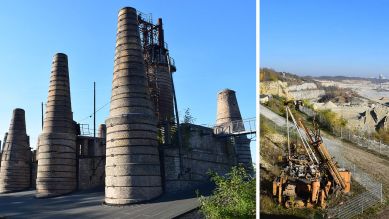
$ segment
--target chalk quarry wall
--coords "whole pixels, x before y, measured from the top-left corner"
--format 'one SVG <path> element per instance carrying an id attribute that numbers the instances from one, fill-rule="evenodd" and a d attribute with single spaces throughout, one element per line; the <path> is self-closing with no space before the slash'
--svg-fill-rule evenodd
<path id="1" fill-rule="evenodd" d="M 295 85 L 289 86 L 286 82 L 278 81 L 265 81 L 260 83 L 260 93 L 262 94 L 275 95 L 279 96 L 284 97 L 287 99 L 315 99 L 325 94 L 324 90 L 320 89 L 319 90 L 315 83 L 304 83 L 299 85 Z"/>

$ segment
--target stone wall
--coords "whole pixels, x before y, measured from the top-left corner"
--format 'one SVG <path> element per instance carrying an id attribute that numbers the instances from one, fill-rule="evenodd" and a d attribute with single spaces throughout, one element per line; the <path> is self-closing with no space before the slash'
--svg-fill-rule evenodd
<path id="1" fill-rule="evenodd" d="M 79 159 L 78 168 L 79 173 L 78 180 L 79 178 L 78 189 L 80 190 L 89 189 L 98 187 L 102 187 L 104 186 L 105 174 L 105 156 L 100 156 L 102 157 L 84 157 Z"/>
<path id="2" fill-rule="evenodd" d="M 183 147 L 182 153 L 183 155 L 183 168 L 182 175 L 180 175 L 180 162 L 178 146 L 169 146 L 162 148 L 160 157 L 165 166 L 162 171 L 164 173 L 165 192 L 174 192 L 197 187 L 208 182 L 209 178 L 208 171 L 211 170 L 223 174 L 227 173 L 232 165 L 236 165 L 236 149 L 229 139 L 223 138 L 216 138 L 213 134 L 213 129 L 195 125 L 185 124 L 181 126 Z M 93 138 L 85 136 L 77 136 L 78 158 L 78 190 L 84 190 L 104 186 L 105 172 L 105 153 L 100 153 L 105 151 L 105 140 L 98 137 L 96 146 L 93 145 Z M 33 182 L 35 182 L 36 176 L 36 162 L 32 163 L 32 172 Z"/>
<path id="3" fill-rule="evenodd" d="M 89 189 L 99 187 L 103 187 L 105 178 L 105 161 L 106 159 L 105 154 L 105 150 L 106 140 L 103 138 L 98 138 L 94 139 L 93 137 L 85 136 L 77 136 L 78 158 L 78 189 L 81 190 Z"/>
<path id="4" fill-rule="evenodd" d="M 161 170 L 163 177 L 163 184 L 166 192 L 175 192 L 188 189 L 193 189 L 209 182 L 209 177 L 208 172 L 213 171 L 222 174 L 227 173 L 233 165 L 237 163 L 236 147 L 233 140 L 226 138 L 217 138 L 213 133 L 213 129 L 201 126 L 189 124 L 181 124 L 182 144 L 182 171 L 180 171 L 180 166 L 179 149 L 176 141 L 171 145 L 165 145 L 160 147 L 160 157 L 162 165 Z M 104 186 L 105 176 L 105 139 L 101 138 L 96 138 L 96 144 L 93 143 L 93 138 L 86 136 L 77 136 L 78 170 L 77 168 L 78 180 L 78 190 L 90 189 Z M 36 187 L 37 168 L 36 151 L 33 150 L 31 168 L 32 188 Z"/>
<path id="5" fill-rule="evenodd" d="M 178 147 L 164 147 L 162 156 L 164 167 L 164 176 L 165 192 L 173 192 L 196 187 L 208 182 L 209 178 L 208 171 L 214 171 L 223 174 L 227 173 L 232 165 L 236 164 L 236 158 L 234 146 L 225 138 L 220 139 L 215 137 L 211 128 L 188 124 L 183 124 L 181 128 L 183 139 L 183 148 L 182 153 L 183 167 L 182 174 L 180 174 L 180 164 L 179 151 Z"/>
<path id="6" fill-rule="evenodd" d="M 38 162 L 37 159 L 37 150 L 32 150 L 31 153 L 31 170 L 30 174 L 31 180 L 31 188 L 36 188 L 37 169 Z"/>
<path id="7" fill-rule="evenodd" d="M 31 187 L 35 189 L 36 187 L 37 170 L 37 165 L 38 165 L 37 161 L 33 162 L 32 161 L 31 168 Z"/>

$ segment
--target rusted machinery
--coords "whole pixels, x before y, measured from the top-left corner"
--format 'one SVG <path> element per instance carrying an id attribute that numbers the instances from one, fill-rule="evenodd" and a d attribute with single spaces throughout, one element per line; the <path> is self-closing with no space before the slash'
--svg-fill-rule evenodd
<path id="1" fill-rule="evenodd" d="M 288 143 L 288 155 L 284 158 L 285 165 L 280 175 L 273 182 L 273 194 L 276 198 L 278 203 L 288 208 L 300 208 L 317 206 L 322 208 L 326 208 L 326 201 L 331 194 L 337 195 L 341 193 L 348 193 L 350 190 L 351 172 L 345 169 L 339 168 L 336 163 L 327 150 L 320 135 L 320 131 L 315 124 L 313 130 L 308 129 L 300 119 L 297 122 L 287 104 L 286 108 Z M 289 117 L 290 116 L 297 134 L 301 140 L 301 144 L 290 144 Z"/>

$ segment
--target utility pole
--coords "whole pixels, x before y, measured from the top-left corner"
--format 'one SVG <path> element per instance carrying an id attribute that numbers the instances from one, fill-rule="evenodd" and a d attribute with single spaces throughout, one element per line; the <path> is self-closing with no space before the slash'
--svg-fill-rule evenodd
<path id="1" fill-rule="evenodd" d="M 93 131 L 94 135 L 94 140 L 96 137 L 96 82 L 94 82 L 94 127 L 93 125 L 94 129 L 94 133 Z"/>

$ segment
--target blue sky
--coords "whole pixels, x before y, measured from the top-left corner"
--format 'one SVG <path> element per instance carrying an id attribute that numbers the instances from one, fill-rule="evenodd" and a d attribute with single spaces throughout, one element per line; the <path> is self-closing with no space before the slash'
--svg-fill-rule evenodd
<path id="1" fill-rule="evenodd" d="M 387 77 L 389 76 L 389 46 L 389 1 L 381 0 L 368 1 L 364 0 L 343 1 L 333 0 L 300 0 L 296 1 L 274 0 L 261 0 L 260 7 L 260 62 L 262 67 L 270 67 L 280 71 L 286 71 L 303 75 L 342 75 L 376 77 L 381 73 Z"/>
<path id="2" fill-rule="evenodd" d="M 36 1 L 6 0 L 0 2 L 0 101 L 0 138 L 8 130 L 13 108 L 23 108 L 26 112 L 27 131 L 30 136 L 31 146 L 35 149 L 37 138 L 41 130 L 41 102 L 46 102 L 47 97 L 52 56 L 58 52 L 66 53 L 69 59 L 70 79 L 73 112 L 75 120 L 82 123 L 89 123 L 92 128 L 93 119 L 88 117 L 93 111 L 93 80 L 97 85 L 97 109 L 110 101 L 113 68 L 117 13 L 121 7 L 130 6 L 146 13 L 152 13 L 155 21 L 159 16 L 164 19 L 165 39 L 169 45 L 170 53 L 176 62 L 177 70 L 174 76 L 179 111 L 183 114 L 186 108 L 190 108 L 196 124 L 215 124 L 217 92 L 227 87 L 236 91 L 243 118 L 255 117 L 255 0 L 238 2 L 231 0 L 199 1 L 165 0 L 161 1 L 105 1 L 101 0 L 75 1 L 50 1 L 46 0 Z M 109 113 L 109 105 L 97 113 L 97 124 L 104 122 Z M 251 143 L 252 151 L 255 144 Z"/>

